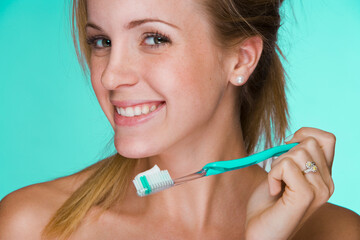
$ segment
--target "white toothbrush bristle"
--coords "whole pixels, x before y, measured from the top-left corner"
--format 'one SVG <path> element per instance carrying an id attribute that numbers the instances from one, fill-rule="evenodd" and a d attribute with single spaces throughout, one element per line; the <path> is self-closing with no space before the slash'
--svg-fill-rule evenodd
<path id="1" fill-rule="evenodd" d="M 137 191 L 138 196 L 145 196 L 165 189 L 170 187 L 174 185 L 174 183 L 167 170 L 160 170 L 156 164 L 153 168 L 137 175 L 133 181 Z M 145 187 L 144 185 L 140 178 L 144 176 L 145 178 L 146 176 L 146 181 L 144 181 L 148 183 L 148 187 L 145 183 Z"/>

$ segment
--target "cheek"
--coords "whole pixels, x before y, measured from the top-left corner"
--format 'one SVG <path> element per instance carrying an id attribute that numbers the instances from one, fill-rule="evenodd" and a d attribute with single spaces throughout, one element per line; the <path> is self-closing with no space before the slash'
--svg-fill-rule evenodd
<path id="1" fill-rule="evenodd" d="M 220 69 L 213 55 L 209 52 L 201 54 L 201 51 L 193 49 L 188 49 L 188 53 L 184 52 L 174 55 L 179 57 L 165 58 L 163 62 L 159 58 L 157 63 L 152 62 L 149 74 L 149 77 L 152 87 L 157 90 L 160 94 L 166 98 L 170 106 L 176 103 L 176 107 L 182 109 L 177 109 L 177 111 L 184 109 L 188 112 L 192 110 L 197 111 L 202 108 L 206 108 L 217 102 L 225 87 L 224 82 L 220 73 Z M 196 55 L 192 54 L 196 51 Z M 161 66 L 155 68 L 154 66 Z"/>
<path id="2" fill-rule="evenodd" d="M 91 83 L 95 93 L 98 98 L 98 95 L 101 95 L 101 92 L 104 91 L 103 87 L 101 83 L 101 75 L 104 69 L 102 66 L 102 62 L 93 57 L 91 57 L 90 67 L 91 79 Z"/>
<path id="3" fill-rule="evenodd" d="M 224 90 L 224 84 L 217 72 L 216 66 L 212 60 L 210 60 L 208 55 L 205 63 L 204 58 L 196 57 L 190 54 L 186 55 L 183 53 L 184 57 L 171 59 L 167 58 L 164 62 L 155 65 L 153 63 L 148 82 L 151 82 L 151 88 L 156 90 L 164 99 L 167 105 L 166 110 L 166 116 L 167 120 L 163 126 L 165 130 L 168 129 L 174 137 L 179 135 L 184 136 L 194 131 L 211 120 L 214 115 Z M 153 66 L 163 66 L 156 68 Z"/>

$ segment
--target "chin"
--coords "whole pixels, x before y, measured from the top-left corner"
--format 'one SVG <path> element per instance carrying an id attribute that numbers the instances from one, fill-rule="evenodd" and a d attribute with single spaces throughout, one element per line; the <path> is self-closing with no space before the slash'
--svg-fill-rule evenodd
<path id="1" fill-rule="evenodd" d="M 136 159 L 139 158 L 144 158 L 156 155 L 158 154 L 158 149 L 154 148 L 152 143 L 147 142 L 131 141 L 124 141 L 115 139 L 115 147 L 118 153 L 122 156 L 128 158 Z"/>

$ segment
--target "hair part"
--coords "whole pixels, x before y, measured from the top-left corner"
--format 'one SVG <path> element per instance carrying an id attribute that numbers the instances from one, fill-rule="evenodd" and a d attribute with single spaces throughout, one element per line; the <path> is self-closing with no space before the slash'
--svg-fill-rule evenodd
<path id="1" fill-rule="evenodd" d="M 213 27 L 213 35 L 215 42 L 225 49 L 230 49 L 245 39 L 252 36 L 260 36 L 263 41 L 263 51 L 259 61 L 253 73 L 245 85 L 240 88 L 238 101 L 240 110 L 240 120 L 246 149 L 249 155 L 253 153 L 263 140 L 265 148 L 272 147 L 274 143 L 278 145 L 285 137 L 285 133 L 288 127 L 288 108 L 285 93 L 285 73 L 280 58 L 282 54 L 276 43 L 278 30 L 280 26 L 279 8 L 283 0 L 202 0 L 202 4 Z M 66 239 L 75 231 L 90 209 L 95 206 L 100 206 L 105 210 L 123 198 L 132 173 L 137 161 L 133 159 L 128 159 L 116 154 L 82 171 L 93 170 L 93 174 L 82 184 L 58 210 L 54 215 L 43 231 L 43 237 L 50 238 Z M 87 21 L 87 7 L 86 0 L 73 0 L 71 28 L 74 44 L 78 59 L 85 76 L 87 76 L 87 70 L 90 65 L 91 50 L 86 41 L 85 25 Z"/>

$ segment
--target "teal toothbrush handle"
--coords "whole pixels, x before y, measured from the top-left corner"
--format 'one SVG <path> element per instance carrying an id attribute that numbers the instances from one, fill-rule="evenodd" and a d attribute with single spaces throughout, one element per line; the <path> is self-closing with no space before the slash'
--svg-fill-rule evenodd
<path id="1" fill-rule="evenodd" d="M 219 161 L 206 164 L 203 168 L 206 172 L 206 176 L 214 175 L 238 169 L 247 167 L 261 162 L 265 160 L 275 156 L 279 156 L 288 151 L 295 146 L 300 143 L 292 143 L 288 144 L 274 147 L 252 155 L 250 156 L 238 159 L 223 161 Z"/>

